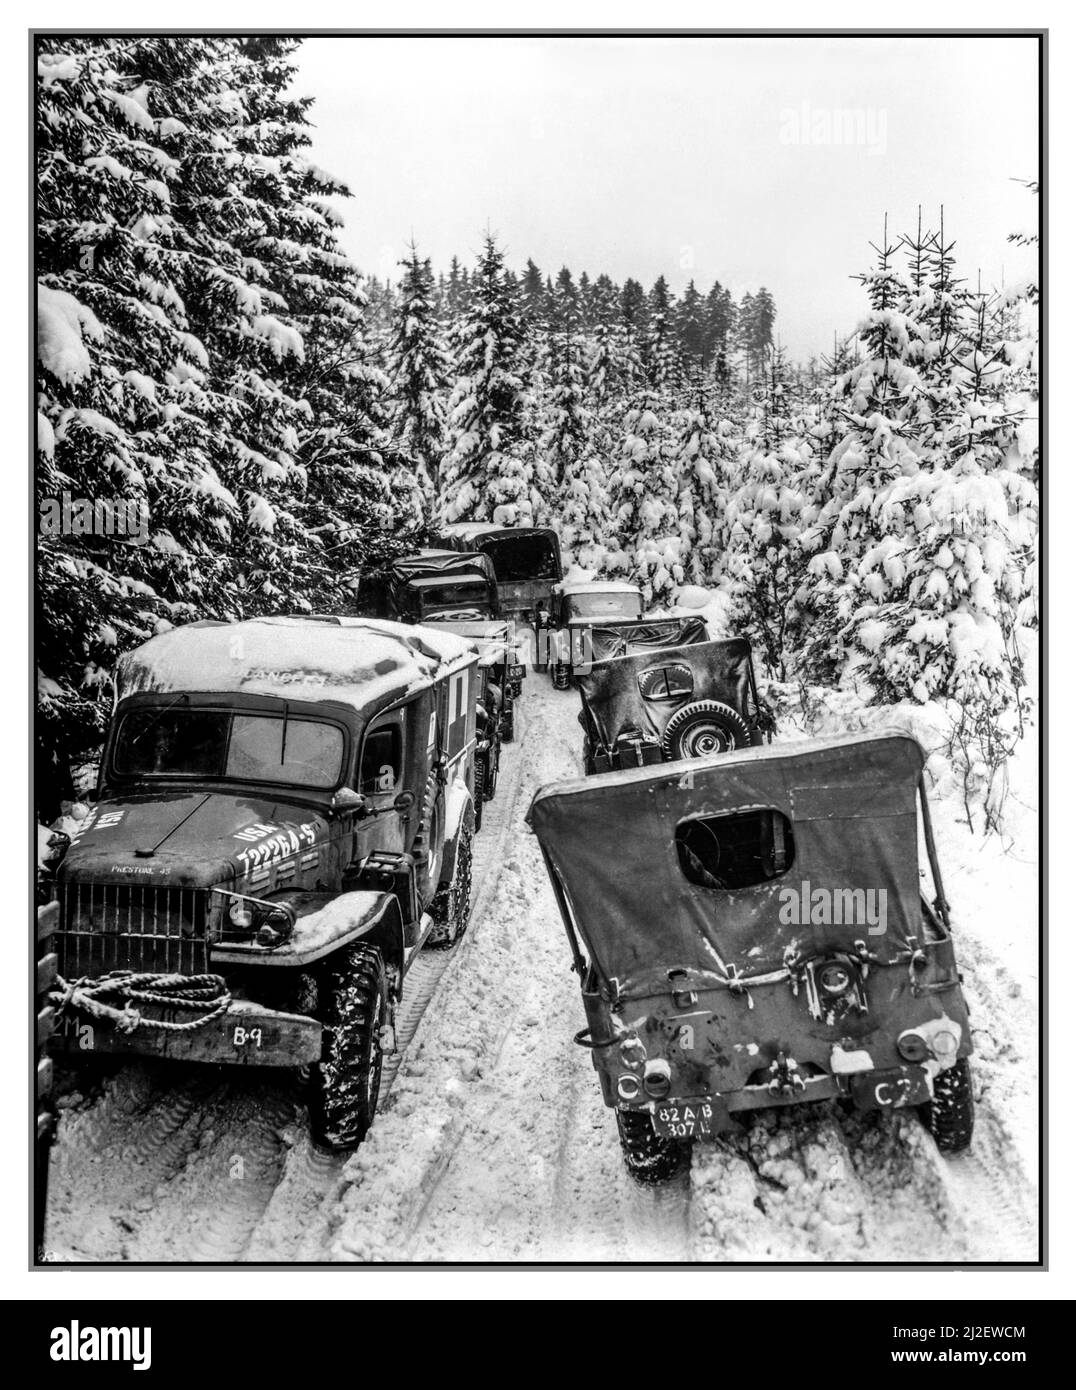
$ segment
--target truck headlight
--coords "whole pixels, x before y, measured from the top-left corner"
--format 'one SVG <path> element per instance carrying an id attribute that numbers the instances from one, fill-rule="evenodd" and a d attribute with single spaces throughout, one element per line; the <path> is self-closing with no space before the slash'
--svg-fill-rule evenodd
<path id="1" fill-rule="evenodd" d="M 256 939 L 259 945 L 272 947 L 280 944 L 290 936 L 294 927 L 295 917 L 291 909 L 284 904 L 272 906 L 265 914 L 259 916 L 259 924 Z"/>

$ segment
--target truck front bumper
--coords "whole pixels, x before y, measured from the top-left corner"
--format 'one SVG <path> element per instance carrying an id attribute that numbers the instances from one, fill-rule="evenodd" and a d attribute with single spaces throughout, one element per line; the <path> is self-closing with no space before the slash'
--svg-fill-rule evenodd
<path id="1" fill-rule="evenodd" d="M 123 1032 L 112 1023 L 77 1011 L 67 1014 L 49 1044 L 49 1051 L 60 1056 L 85 1056 L 96 1053 L 166 1058 L 179 1061 L 248 1066 L 299 1067 L 321 1059 L 323 1026 L 314 1018 L 281 1012 L 236 999 L 223 1015 L 199 1027 L 177 1031 L 152 1027 L 143 1022 L 132 1032 Z M 145 1020 L 188 1023 L 193 1015 L 182 1010 L 146 1006 L 142 1011 Z"/>

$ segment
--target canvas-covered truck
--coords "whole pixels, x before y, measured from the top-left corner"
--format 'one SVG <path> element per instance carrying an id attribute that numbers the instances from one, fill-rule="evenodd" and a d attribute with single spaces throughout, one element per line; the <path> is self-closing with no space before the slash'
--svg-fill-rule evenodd
<path id="1" fill-rule="evenodd" d="M 394 1017 L 420 947 L 455 942 L 466 928 L 470 890 L 478 653 L 473 645 L 448 632 L 348 617 L 269 618 L 233 623 L 199 622 L 156 637 L 118 661 L 115 705 L 101 764 L 96 802 L 53 873 L 64 1051 L 145 1055 L 187 1062 L 305 1068 L 313 1135 L 327 1147 L 348 1149 L 363 1139 L 376 1110 L 383 1052 L 395 1046 Z"/>
<path id="2" fill-rule="evenodd" d="M 689 757 L 707 756 L 762 743 L 777 727 L 769 707 L 757 692 L 750 643 L 742 637 L 717 641 L 691 641 L 677 648 L 649 648 L 596 663 L 575 677 L 581 702 L 580 721 L 584 730 L 583 757 L 585 772 L 592 773 Z"/>
<path id="3" fill-rule="evenodd" d="M 442 526 L 434 539 L 438 545 L 466 552 L 482 552 L 490 558 L 496 572 L 501 613 L 520 618 L 532 625 L 539 610 L 548 610 L 553 588 L 563 577 L 559 539 L 554 529 L 542 527 L 517 527 L 487 522 L 460 522 Z"/>
<path id="4" fill-rule="evenodd" d="M 491 560 L 484 554 L 428 549 L 400 558 L 379 575 L 366 579 L 357 591 L 357 600 L 366 612 L 408 623 L 430 624 L 474 642 L 480 653 L 475 780 L 476 828 L 481 826 L 483 803 L 493 799 L 497 786 L 501 744 L 513 742 L 515 734 L 515 704 L 520 695 L 526 671 L 508 620 L 500 616 L 497 584 Z"/>
<path id="5" fill-rule="evenodd" d="M 589 669 L 591 664 L 643 650 L 688 645 L 710 640 L 705 620 L 697 615 L 682 617 L 645 617 L 643 595 L 638 586 L 623 581 L 594 581 L 590 582 L 563 582 L 554 588 L 548 613 L 539 620 L 538 637 L 555 689 L 568 689 L 573 676 Z"/>
<path id="6" fill-rule="evenodd" d="M 970 1142 L 973 1120 L 970 1068 L 971 1036 L 929 816 L 920 745 L 908 736 L 880 734 L 739 749 L 723 754 L 619 770 L 540 789 L 530 809 L 581 983 L 586 1026 L 576 1039 L 590 1050 L 606 1104 L 614 1109 L 629 1172 L 644 1183 L 668 1179 L 683 1165 L 692 1142 L 720 1135 L 754 1110 L 837 1098 L 863 1110 L 919 1111 L 943 1152 L 958 1152 Z M 920 843 L 933 889 L 930 900 L 921 892 Z"/>

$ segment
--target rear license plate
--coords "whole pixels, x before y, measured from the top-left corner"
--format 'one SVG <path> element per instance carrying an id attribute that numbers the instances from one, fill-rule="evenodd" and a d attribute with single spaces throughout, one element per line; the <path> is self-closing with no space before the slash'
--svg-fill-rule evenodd
<path id="1" fill-rule="evenodd" d="M 526 673 L 526 669 L 524 665 L 510 665 L 508 669 L 508 674 L 510 679 L 515 680 L 523 679 Z"/>
<path id="2" fill-rule="evenodd" d="M 655 1132 L 659 1135 L 674 1138 L 706 1137 L 716 1135 L 724 1126 L 723 1119 L 724 1107 L 717 1097 L 700 1097 L 695 1099 L 673 1103 L 655 1104 L 652 1115 Z"/>

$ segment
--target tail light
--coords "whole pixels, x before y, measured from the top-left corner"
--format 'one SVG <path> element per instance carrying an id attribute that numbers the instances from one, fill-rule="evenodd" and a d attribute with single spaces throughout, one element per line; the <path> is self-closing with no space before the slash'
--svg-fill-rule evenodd
<path id="1" fill-rule="evenodd" d="M 847 965 L 839 961 L 829 961 L 819 967 L 817 975 L 819 986 L 823 993 L 831 997 L 840 996 L 847 992 L 852 982 L 852 974 Z"/>
<path id="2" fill-rule="evenodd" d="M 914 1030 L 908 1030 L 900 1035 L 897 1041 L 897 1050 L 902 1059 L 910 1063 L 920 1063 L 926 1060 L 929 1054 L 929 1050 L 925 1038 L 919 1033 Z"/>
<path id="3" fill-rule="evenodd" d="M 647 1095 L 655 1099 L 667 1097 L 671 1089 L 671 1070 L 668 1063 L 661 1059 L 647 1061 L 643 1081 L 643 1087 Z"/>

